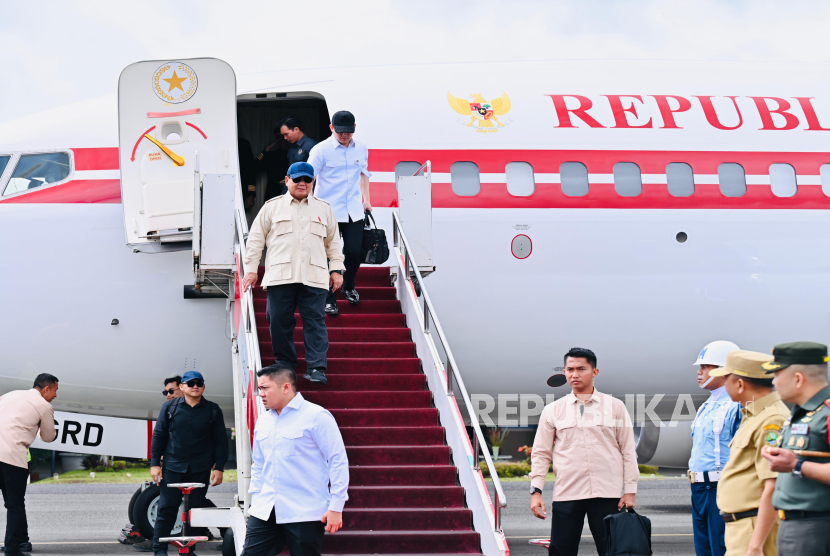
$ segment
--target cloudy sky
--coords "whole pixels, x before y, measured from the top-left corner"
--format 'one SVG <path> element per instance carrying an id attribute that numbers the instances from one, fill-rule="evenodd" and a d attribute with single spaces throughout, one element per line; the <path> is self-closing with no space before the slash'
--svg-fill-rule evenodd
<path id="1" fill-rule="evenodd" d="M 473 1 L 428 0 L 333 2 L 311 0 L 243 2 L 189 0 L 147 1 L 80 0 L 5 2 L 0 19 L 0 122 L 81 100 L 114 93 L 121 68 L 138 60 L 216 56 L 229 62 L 238 73 L 335 66 L 507 60 L 596 59 L 649 59 L 830 61 L 830 2 L 747 0 L 612 0 Z"/>

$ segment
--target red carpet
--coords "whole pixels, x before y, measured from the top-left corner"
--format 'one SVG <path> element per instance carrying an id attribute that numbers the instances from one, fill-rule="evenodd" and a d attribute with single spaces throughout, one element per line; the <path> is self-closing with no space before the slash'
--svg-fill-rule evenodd
<path id="1" fill-rule="evenodd" d="M 472 513 L 465 507 L 463 489 L 458 485 L 456 468 L 452 465 L 449 449 L 418 358 L 387 268 L 363 267 L 358 274 L 357 288 L 362 300 L 356 307 L 339 298 L 340 317 L 326 317 L 330 343 L 326 386 L 312 384 L 301 378 L 306 369 L 302 339 L 302 320 L 299 316 L 294 338 L 300 360 L 298 370 L 298 388 L 306 399 L 330 410 L 340 426 L 350 464 L 350 498 L 344 510 L 344 528 L 339 532 L 325 537 L 324 552 L 330 554 L 480 554 L 480 535 L 472 529 Z M 268 326 L 265 319 L 265 291 L 255 288 L 256 317 L 263 366 L 274 362 Z"/>

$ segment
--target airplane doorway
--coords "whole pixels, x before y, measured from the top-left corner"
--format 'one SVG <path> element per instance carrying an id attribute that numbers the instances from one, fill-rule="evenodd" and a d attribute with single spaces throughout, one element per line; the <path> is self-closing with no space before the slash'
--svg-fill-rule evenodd
<path id="1" fill-rule="evenodd" d="M 332 135 L 329 128 L 330 118 L 324 96 L 313 92 L 297 92 L 293 93 L 266 93 L 239 95 L 237 99 L 237 116 L 240 174 L 243 198 L 248 198 L 246 205 L 249 225 L 265 202 L 280 193 L 288 165 L 287 150 L 290 144 L 275 131 L 276 124 L 284 118 L 293 117 L 299 120 L 302 132 L 318 142 Z"/>

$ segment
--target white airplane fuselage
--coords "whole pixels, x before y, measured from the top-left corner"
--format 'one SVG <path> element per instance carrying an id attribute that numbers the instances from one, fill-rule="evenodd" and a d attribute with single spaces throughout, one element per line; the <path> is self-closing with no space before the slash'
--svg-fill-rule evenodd
<path id="1" fill-rule="evenodd" d="M 239 99 L 278 102 L 277 93 L 323 95 L 330 113 L 346 108 L 357 115 L 357 138 L 369 144 L 373 206 L 391 239 L 390 213 L 396 205 L 395 166 L 401 161 L 431 162 L 433 174 L 433 259 L 437 269 L 426 282 L 471 394 L 549 394 L 545 381 L 571 346 L 591 347 L 599 357 L 598 389 L 611 394 L 700 394 L 692 362 L 703 344 L 725 338 L 746 349 L 768 352 L 775 343 L 797 340 L 827 341 L 830 328 L 824 307 L 830 306 L 830 199 L 830 139 L 830 101 L 822 68 L 729 64 L 647 62 L 525 63 L 506 64 L 309 70 L 240 77 Z M 183 299 L 182 286 L 193 283 L 189 251 L 155 254 L 135 253 L 125 245 L 124 218 L 118 194 L 114 99 L 78 105 L 56 123 L 47 115 L 0 125 L 0 153 L 73 149 L 78 177 L 50 187 L 0 198 L 0 253 L 6 264 L 2 290 L 5 330 L 0 336 L 0 391 L 29 387 L 35 374 L 48 371 L 62 379 L 56 408 L 85 413 L 142 418 L 154 417 L 162 403 L 161 379 L 195 368 L 207 377 L 207 397 L 232 409 L 229 305 L 222 299 Z M 458 99 L 479 93 L 491 101 L 507 93 L 512 103 L 490 130 L 455 111 L 446 91 Z M 667 164 L 687 163 L 694 172 L 695 193 L 678 198 L 668 192 Z M 452 185 L 455 162 L 476 163 L 481 190 L 474 196 L 458 196 Z M 637 163 L 643 185 L 640 195 L 622 197 L 615 188 L 616 163 Z M 563 162 L 582 162 L 591 187 L 583 197 L 563 194 Z M 719 187 L 721 163 L 739 163 L 745 172 L 746 194 L 724 197 Z M 774 194 L 769 172 L 772 164 L 789 164 L 795 171 L 798 192 L 789 198 Z M 528 197 L 509 193 L 510 162 L 532 165 L 536 189 Z M 529 255 L 519 259 L 510 248 L 520 234 L 533 245 Z M 13 170 L 9 167 L 0 179 L 0 191 Z"/>

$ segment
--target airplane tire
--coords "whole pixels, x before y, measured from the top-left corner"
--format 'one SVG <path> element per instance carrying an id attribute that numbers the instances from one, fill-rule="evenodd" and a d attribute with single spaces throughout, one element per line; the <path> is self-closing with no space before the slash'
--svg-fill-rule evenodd
<path id="1" fill-rule="evenodd" d="M 225 529 L 222 539 L 223 542 L 222 547 L 222 556 L 236 556 L 236 552 L 235 547 L 233 531 L 232 529 Z"/>
<path id="2" fill-rule="evenodd" d="M 142 535 L 147 539 L 153 539 L 154 519 L 152 522 L 148 514 L 151 506 L 155 502 L 159 496 L 160 490 L 157 485 L 151 483 L 144 491 L 140 492 L 133 506 L 133 519 L 132 523 L 137 527 Z"/>
<path id="3" fill-rule="evenodd" d="M 139 494 L 133 507 L 133 525 L 137 526 L 141 534 L 147 539 L 152 539 L 155 522 L 155 514 L 157 510 L 160 491 L 160 487 L 155 484 L 150 484 L 144 491 Z M 182 506 L 177 512 L 177 520 L 171 532 L 172 537 L 181 534 L 181 518 Z"/>
<path id="4" fill-rule="evenodd" d="M 129 523 L 133 524 L 135 523 L 134 518 L 134 509 L 136 501 L 141 493 L 142 491 L 140 487 L 132 496 L 129 503 L 128 508 L 128 517 Z"/>

